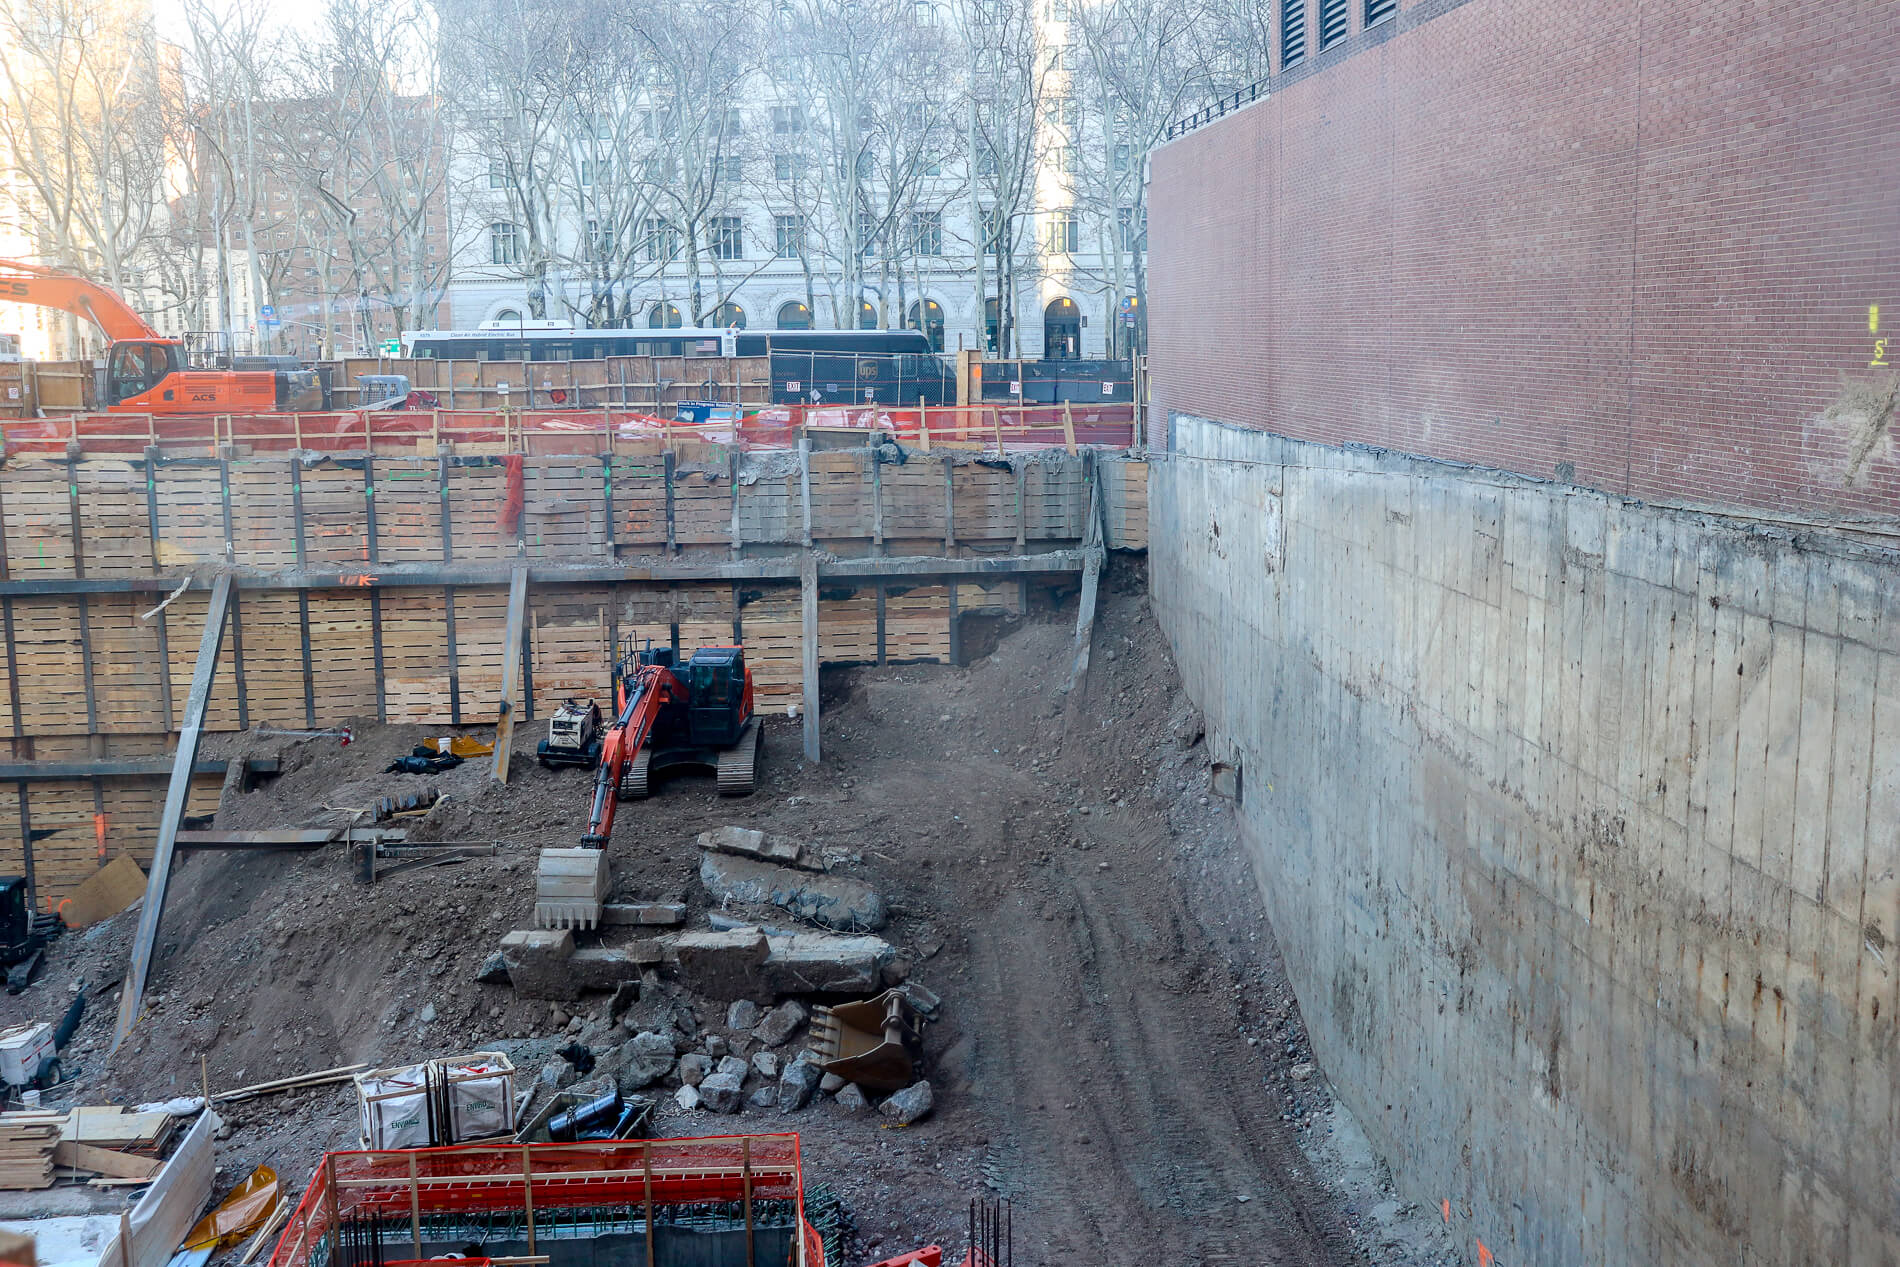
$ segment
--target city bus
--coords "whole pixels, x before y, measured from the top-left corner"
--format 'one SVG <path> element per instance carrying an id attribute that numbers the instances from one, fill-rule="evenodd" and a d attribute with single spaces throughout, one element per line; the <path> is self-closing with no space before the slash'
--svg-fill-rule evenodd
<path id="1" fill-rule="evenodd" d="M 412 358 L 489 361 L 569 361 L 621 356 L 770 358 L 773 403 L 916 405 L 920 400 L 931 406 L 955 404 L 956 376 L 946 360 L 933 352 L 927 335 L 921 330 L 789 330 L 755 331 L 700 327 L 588 329 L 544 321 L 490 322 L 470 331 L 411 331 L 402 336 L 404 354 Z"/>

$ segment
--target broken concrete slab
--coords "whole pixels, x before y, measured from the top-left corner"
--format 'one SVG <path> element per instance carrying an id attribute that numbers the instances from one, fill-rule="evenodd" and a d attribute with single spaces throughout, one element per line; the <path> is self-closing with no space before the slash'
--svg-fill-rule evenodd
<path id="1" fill-rule="evenodd" d="M 772 904 L 814 924 L 844 932 L 865 932 L 883 927 L 889 917 L 884 899 L 866 884 L 846 877 L 803 871 L 767 862 L 710 851 L 701 854 L 700 880 L 715 899 L 748 904 Z"/>
<path id="2" fill-rule="evenodd" d="M 929 1114 L 934 1104 L 934 1098 L 930 1083 L 925 1079 L 891 1095 L 880 1107 L 879 1111 L 884 1116 L 894 1119 L 898 1125 L 907 1126 Z"/>
<path id="3" fill-rule="evenodd" d="M 500 952 L 509 977 L 517 992 L 528 998 L 570 1001 L 579 997 L 580 989 L 567 964 L 574 951 L 573 935 L 569 930 L 525 929 L 509 932 L 501 943 Z"/>
<path id="4" fill-rule="evenodd" d="M 679 1058 L 677 1072 L 682 1082 L 687 1085 L 696 1086 L 711 1074 L 713 1065 L 712 1057 L 701 1053 L 689 1053 Z"/>
<path id="5" fill-rule="evenodd" d="M 765 933 L 750 927 L 724 931 L 697 931 L 672 935 L 662 941 L 669 959 L 677 964 L 680 975 L 702 993 L 714 998 L 729 1000 L 758 997 L 763 991 L 762 971 L 769 949 Z"/>
<path id="6" fill-rule="evenodd" d="M 618 1053 L 619 1083 L 623 1090 L 638 1090 L 665 1076 L 673 1068 L 676 1046 L 671 1035 L 655 1031 L 647 1031 L 636 1035 L 621 1046 Z"/>
<path id="7" fill-rule="evenodd" d="M 699 833 L 697 843 L 701 849 L 811 870 L 823 870 L 822 862 L 806 845 L 780 837 L 768 837 L 761 831 L 731 826 L 723 826 Z"/>
<path id="8" fill-rule="evenodd" d="M 699 1084 L 697 1090 L 702 1105 L 714 1112 L 725 1114 L 737 1113 L 743 1105 L 744 1097 L 742 1079 L 738 1074 L 721 1072 L 710 1075 Z"/>
<path id="9" fill-rule="evenodd" d="M 834 1098 L 838 1106 L 848 1112 L 859 1113 L 869 1108 L 869 1101 L 860 1088 L 855 1085 L 847 1083 L 837 1091 Z"/>
<path id="10" fill-rule="evenodd" d="M 485 959 L 475 975 L 475 982 L 485 984 L 508 984 L 510 980 L 505 959 L 497 950 Z"/>
<path id="11" fill-rule="evenodd" d="M 761 1086 L 754 1090 L 747 1101 L 749 1107 L 760 1109 L 769 1109 L 777 1106 L 778 1098 L 778 1089 L 774 1086 L 769 1084 Z"/>
<path id="12" fill-rule="evenodd" d="M 761 1050 L 752 1056 L 751 1064 L 761 1077 L 769 1080 L 774 1079 L 778 1076 L 780 1069 L 778 1055 L 768 1050 Z"/>
<path id="13" fill-rule="evenodd" d="M 738 1078 L 743 1082 L 749 1071 L 749 1066 L 744 1059 L 729 1055 L 720 1058 L 716 1072 L 720 1074 L 729 1074 Z"/>
<path id="14" fill-rule="evenodd" d="M 726 1028 L 737 1031 L 748 1031 L 756 1026 L 760 1017 L 760 1010 L 757 1004 L 750 1000 L 740 1000 L 732 1003 L 728 1008 L 726 1020 Z"/>
<path id="15" fill-rule="evenodd" d="M 637 982 L 644 968 L 663 961 L 657 942 L 635 942 L 627 947 L 589 947 L 576 950 L 567 961 L 568 969 L 580 990 L 613 990 L 628 982 Z"/>
<path id="16" fill-rule="evenodd" d="M 881 937 L 812 933 L 768 938 L 769 955 L 763 967 L 764 983 L 776 994 L 869 994 L 883 988 L 885 975 L 898 961 L 894 948 Z"/>
<path id="17" fill-rule="evenodd" d="M 778 1107 L 782 1113 L 797 1111 L 804 1108 L 810 1101 L 822 1076 L 822 1072 L 816 1063 L 807 1060 L 802 1057 L 785 1066 L 780 1074 L 778 1085 Z"/>
<path id="18" fill-rule="evenodd" d="M 769 1048 L 782 1044 L 808 1019 L 808 1011 L 796 1001 L 787 1001 L 765 1014 L 754 1031 L 754 1036 Z"/>
<path id="19" fill-rule="evenodd" d="M 675 927 L 685 923 L 687 909 L 684 903 L 608 903 L 601 908 L 601 925 L 606 926 L 632 926 Z"/>

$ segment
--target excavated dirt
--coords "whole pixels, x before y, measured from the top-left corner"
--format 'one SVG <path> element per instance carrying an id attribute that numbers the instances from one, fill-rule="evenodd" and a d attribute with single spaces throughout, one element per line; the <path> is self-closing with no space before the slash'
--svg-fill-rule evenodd
<path id="1" fill-rule="evenodd" d="M 848 855 L 844 871 L 879 888 L 894 911 L 887 935 L 945 1004 L 925 1047 L 936 1112 L 908 1129 L 822 1101 L 797 1115 L 749 1109 L 737 1119 L 677 1111 L 663 1088 L 660 1135 L 798 1130 L 809 1180 L 832 1186 L 856 1220 L 855 1263 L 934 1241 L 961 1250 L 971 1197 L 1008 1196 L 1021 1263 L 1327 1264 L 1450 1261 L 1430 1219 L 1402 1206 L 1310 1063 L 1313 1059 L 1226 802 L 1211 793 L 1198 715 L 1180 692 L 1136 564 L 1120 561 L 1106 585 L 1090 677 L 1073 698 L 1063 692 L 1073 653 L 1073 610 L 1010 625 L 973 667 L 915 666 L 828 672 L 822 766 L 801 766 L 796 723 L 773 719 L 759 794 L 722 802 L 706 777 L 670 781 L 652 801 L 622 806 L 612 848 L 618 897 L 687 902 L 703 927 L 710 902 L 697 877 L 696 832 L 728 821 L 807 841 Z M 494 783 L 481 761 L 432 777 L 380 773 L 433 729 L 360 725 L 350 746 L 331 740 L 232 740 L 226 755 L 279 754 L 284 775 L 250 794 L 228 788 L 218 826 L 259 829 L 321 822 L 425 785 L 445 796 L 410 838 L 497 843 L 495 855 L 361 884 L 336 846 L 304 854 L 192 854 L 175 871 L 145 1016 L 122 1051 L 106 1054 L 117 992 L 97 999 L 68 1055 L 71 1103 L 143 1102 L 362 1061 L 377 1065 L 499 1046 L 529 1073 L 571 1038 L 605 1053 L 622 1038 L 603 994 L 563 1007 L 473 979 L 506 930 L 531 925 L 534 850 L 579 838 L 592 775 L 534 766 L 538 722 L 518 733 L 509 785 Z M 301 1186 L 325 1149 L 357 1146 L 354 1098 L 344 1084 L 233 1105 L 221 1154 L 227 1183 L 264 1161 Z M 136 911 L 55 943 L 40 981 L 0 1006 L 1 1020 L 55 1017 L 81 978 L 103 991 L 122 977 Z M 693 1006 L 698 1027 L 723 1033 L 724 1005 Z"/>

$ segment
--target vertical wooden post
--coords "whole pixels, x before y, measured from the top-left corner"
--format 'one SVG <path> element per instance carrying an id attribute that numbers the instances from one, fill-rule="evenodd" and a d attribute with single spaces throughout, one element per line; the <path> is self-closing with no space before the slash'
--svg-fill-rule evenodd
<path id="1" fill-rule="evenodd" d="M 919 409 L 919 450 L 926 453 L 931 451 L 931 437 L 928 422 L 927 412 L 924 407 L 923 400 L 920 396 Z"/>
<path id="2" fill-rule="evenodd" d="M 955 542 L 954 507 L 954 455 L 946 453 L 944 462 L 945 480 L 944 528 L 943 539 L 946 554 L 954 552 Z"/>
<path id="3" fill-rule="evenodd" d="M 655 1233 L 653 1213 L 654 1205 L 653 1201 L 652 1178 L 651 1141 L 643 1141 L 643 1176 L 644 1208 L 646 1231 L 646 1259 L 647 1267 L 654 1267 L 655 1259 Z"/>
<path id="4" fill-rule="evenodd" d="M 528 569 L 519 565 L 512 572 L 502 657 L 502 692 L 498 707 L 492 777 L 507 783 L 510 750 L 516 710 L 516 696 L 520 689 L 523 636 Z"/>
<path id="5" fill-rule="evenodd" d="M 810 462 L 810 439 L 808 434 L 800 436 L 798 444 L 800 492 L 803 522 L 803 544 L 808 547 L 812 546 L 814 541 Z"/>
<path id="6" fill-rule="evenodd" d="M 752 1199 L 753 1183 L 750 1164 L 751 1144 L 750 1136 L 742 1139 L 742 1170 L 746 1247 L 746 1267 L 755 1267 L 753 1200 Z"/>
<path id="7" fill-rule="evenodd" d="M 1072 414 L 1070 402 L 1064 400 L 1063 405 L 1063 427 L 1065 448 L 1067 453 L 1074 455 L 1077 451 Z"/>
<path id="8" fill-rule="evenodd" d="M 994 433 L 997 454 L 1001 455 L 1004 451 L 1004 446 L 1000 408 L 991 409 Z"/>
<path id="9" fill-rule="evenodd" d="M 819 702 L 819 615 L 816 559 L 807 553 L 801 560 L 802 668 L 803 686 L 803 746 L 805 761 L 816 765 L 820 759 Z"/>
<path id="10" fill-rule="evenodd" d="M 418 1166 L 415 1150 L 409 1150 L 408 1157 L 412 1237 L 414 1256 L 419 1259 L 423 1257 L 419 1220 L 419 1197 Z M 370 848 L 373 860 L 374 844 Z"/>
<path id="11" fill-rule="evenodd" d="M 536 1254 L 536 1236 L 535 1219 L 532 1192 L 532 1177 L 531 1156 L 529 1146 L 525 1144 L 520 1147 L 524 1184 L 524 1206 L 526 1214 L 526 1238 L 529 1257 Z"/>

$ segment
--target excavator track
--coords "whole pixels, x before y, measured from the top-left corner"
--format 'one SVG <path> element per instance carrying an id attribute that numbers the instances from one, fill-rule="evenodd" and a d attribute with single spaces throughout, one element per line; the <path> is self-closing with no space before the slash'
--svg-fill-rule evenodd
<path id="1" fill-rule="evenodd" d="M 758 759 L 762 746 L 762 727 L 759 718 L 755 716 L 746 723 L 736 744 L 719 754 L 717 769 L 718 792 L 722 796 L 743 796 L 751 794 L 756 788 Z"/>
<path id="2" fill-rule="evenodd" d="M 643 746 L 627 764 L 623 771 L 618 787 L 618 800 L 646 799 L 649 794 L 649 765 L 653 749 Z"/>

